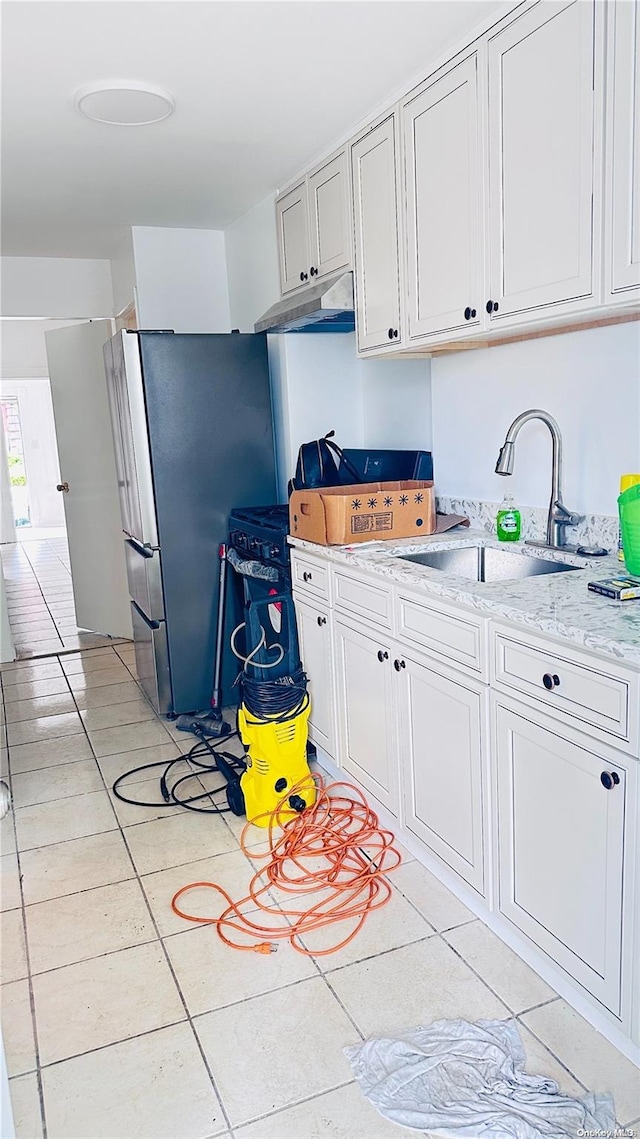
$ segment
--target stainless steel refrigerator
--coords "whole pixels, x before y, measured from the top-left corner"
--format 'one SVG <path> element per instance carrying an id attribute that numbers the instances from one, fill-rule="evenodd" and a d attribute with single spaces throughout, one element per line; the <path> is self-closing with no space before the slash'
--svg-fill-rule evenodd
<path id="1" fill-rule="evenodd" d="M 218 598 L 219 544 L 227 540 L 228 514 L 234 506 L 267 505 L 276 501 L 273 436 L 266 337 L 260 334 L 177 334 L 169 332 L 131 332 L 122 330 L 105 345 L 105 361 L 115 447 L 135 645 L 136 665 L 140 682 L 158 713 L 170 715 L 207 708 L 211 697 Z M 238 665 L 229 648 L 229 634 L 235 619 L 231 595 L 226 625 L 223 682 L 224 697 L 229 700 Z"/>

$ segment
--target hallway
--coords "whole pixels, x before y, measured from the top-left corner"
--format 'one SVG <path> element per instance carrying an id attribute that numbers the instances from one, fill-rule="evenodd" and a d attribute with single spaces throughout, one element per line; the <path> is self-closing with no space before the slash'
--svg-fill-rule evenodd
<path id="1" fill-rule="evenodd" d="M 65 652 L 111 645 L 115 643 L 111 638 L 81 629 L 76 624 L 76 619 L 67 540 L 64 535 L 34 540 L 26 540 L 4 545 L 0 548 L 0 557 L 5 579 L 9 618 L 17 659 L 21 660 Z"/>

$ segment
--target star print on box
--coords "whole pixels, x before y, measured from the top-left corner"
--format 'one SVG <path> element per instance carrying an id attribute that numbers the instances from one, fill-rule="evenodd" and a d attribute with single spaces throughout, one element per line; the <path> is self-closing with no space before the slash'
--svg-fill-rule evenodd
<path id="1" fill-rule="evenodd" d="M 392 496 L 386 496 L 384 499 L 384 504 L 387 508 L 391 506 L 393 501 Z"/>
<path id="2" fill-rule="evenodd" d="M 419 493 L 418 492 L 415 496 L 415 504 L 419 504 L 423 502 L 424 498 L 423 494 Z"/>
<path id="3" fill-rule="evenodd" d="M 352 509 L 355 510 L 359 510 L 361 506 L 361 500 L 359 499 L 354 499 L 352 502 Z"/>
<path id="4" fill-rule="evenodd" d="M 368 506 L 372 509 L 376 507 L 377 503 L 377 499 L 375 498 L 370 498 L 368 501 Z"/>
<path id="5" fill-rule="evenodd" d="M 408 496 L 403 494 L 399 498 L 399 504 L 402 505 L 406 505 L 408 502 Z"/>

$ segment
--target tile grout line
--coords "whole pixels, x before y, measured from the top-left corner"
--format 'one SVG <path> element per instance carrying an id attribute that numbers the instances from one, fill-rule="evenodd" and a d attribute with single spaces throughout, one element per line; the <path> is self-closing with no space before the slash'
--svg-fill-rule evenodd
<path id="1" fill-rule="evenodd" d="M 568 1065 L 562 1060 L 556 1054 L 548 1044 L 535 1032 L 531 1026 L 522 1021 L 523 1025 L 534 1037 L 553 1057 L 565 1071 L 567 1071 L 585 1092 L 589 1092 L 590 1089 L 582 1082 Z M 517 1014 L 515 1019 L 519 1021 L 522 1014 Z"/>
<path id="2" fill-rule="evenodd" d="M 220 1106 L 227 1129 L 230 1130 L 231 1124 L 221 1095 L 218 1090 L 214 1077 L 195 1028 L 184 996 L 157 923 L 142 883 L 140 874 L 125 834 L 125 830 L 114 810 L 114 816 L 134 871 L 134 875 L 141 893 L 163 955 L 185 1013 L 186 1020 L 190 1027 L 196 1046 L 201 1057 L 215 1095 Z M 97 768 L 106 793 L 110 793 L 102 770 L 94 753 Z M 91 742 L 87 735 L 91 747 Z"/>

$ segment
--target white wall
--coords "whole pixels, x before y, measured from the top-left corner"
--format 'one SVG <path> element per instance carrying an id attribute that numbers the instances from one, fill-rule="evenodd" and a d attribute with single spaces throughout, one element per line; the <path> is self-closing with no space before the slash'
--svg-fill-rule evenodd
<path id="1" fill-rule="evenodd" d="M 256 320 L 279 299 L 279 278 L 274 197 L 269 195 L 225 231 L 225 237 L 232 327 L 239 328 L 241 332 L 252 332 Z"/>
<path id="2" fill-rule="evenodd" d="M 558 420 L 563 439 L 565 505 L 582 513 L 615 514 L 620 473 L 640 470 L 640 324 L 628 323 L 434 358 L 432 362 L 433 442 L 436 489 L 447 496 L 498 501 L 509 491 L 521 505 L 541 507 L 548 506 L 551 470 L 551 442 L 548 430 L 540 421 L 525 425 L 518 438 L 513 476 L 506 478 L 494 474 L 498 452 L 511 421 L 528 408 L 543 408 Z"/>
<path id="3" fill-rule="evenodd" d="M 285 499 L 288 479 L 294 474 L 299 444 L 318 438 L 334 428 L 336 442 L 342 447 L 431 448 L 429 361 L 363 360 L 357 359 L 354 334 L 307 333 L 269 336 L 269 348 L 278 472 L 278 486 L 281 498 Z"/>
<path id="4" fill-rule="evenodd" d="M 113 295 L 113 311 L 116 316 L 130 305 L 135 299 L 135 288 L 136 282 L 132 231 L 129 229 L 119 243 L 115 255 L 110 259 Z"/>
<path id="5" fill-rule="evenodd" d="M 172 329 L 177 332 L 206 333 L 231 331 L 224 231 L 151 227 L 132 227 L 139 327 L 147 329 Z"/>
<path id="6" fill-rule="evenodd" d="M 1 257 L 0 262 L 0 303 L 3 316 L 40 316 L 63 319 L 78 317 L 103 317 L 113 315 L 113 302 L 110 261 L 104 260 L 66 258 Z"/>

